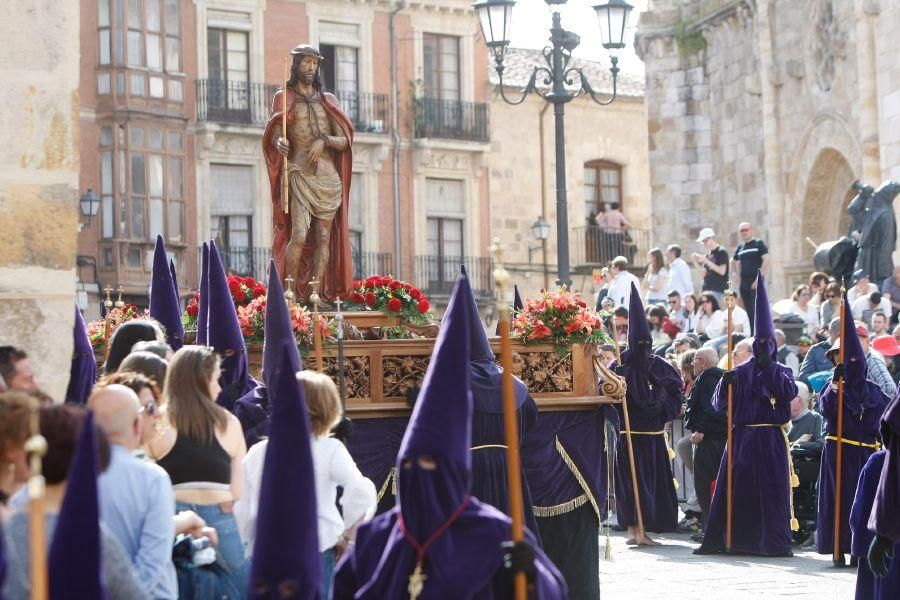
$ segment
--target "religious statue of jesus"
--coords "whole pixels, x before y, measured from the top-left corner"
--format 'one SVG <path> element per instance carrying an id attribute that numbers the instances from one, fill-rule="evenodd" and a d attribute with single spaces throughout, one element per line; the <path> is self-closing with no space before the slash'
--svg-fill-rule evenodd
<path id="1" fill-rule="evenodd" d="M 279 89 L 274 95 L 271 114 L 263 136 L 263 151 L 269 175 L 273 207 L 273 238 L 272 254 L 281 276 L 293 278 L 298 299 L 308 299 L 311 290 L 308 282 L 315 280 L 321 283 L 318 293 L 326 301 L 348 296 L 352 285 L 352 260 L 349 235 L 349 193 L 352 169 L 352 144 L 354 131 L 350 119 L 341 109 L 334 95 L 324 91 L 320 67 L 323 57 L 315 47 L 303 43 L 292 50 L 292 63 L 286 89 Z M 286 112 L 286 136 L 282 136 L 282 118 Z M 282 197 L 286 188 L 288 201 Z"/>

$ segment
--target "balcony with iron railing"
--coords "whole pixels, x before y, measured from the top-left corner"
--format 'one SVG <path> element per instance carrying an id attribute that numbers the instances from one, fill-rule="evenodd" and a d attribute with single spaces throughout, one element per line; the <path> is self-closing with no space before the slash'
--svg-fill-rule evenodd
<path id="1" fill-rule="evenodd" d="M 414 115 L 414 137 L 419 138 L 439 138 L 468 141 L 489 142 L 489 106 L 485 103 L 468 102 L 456 100 L 444 100 L 426 97 L 421 97 L 413 99 Z"/>
<path id="2" fill-rule="evenodd" d="M 595 225 L 572 228 L 570 247 L 571 266 L 575 270 L 588 270 L 607 265 L 610 261 L 618 256 L 624 256 L 628 261 L 628 269 L 639 269 L 644 267 L 646 263 L 646 256 L 650 249 L 650 230 L 631 228 L 624 233 L 610 233 Z"/>
<path id="3" fill-rule="evenodd" d="M 267 271 L 271 254 L 271 248 L 267 247 L 229 246 L 217 246 L 223 265 L 227 273 L 242 276 L 251 276 L 257 280 L 265 282 L 267 277 Z M 392 254 L 375 252 L 361 252 L 353 250 L 352 254 L 353 262 L 353 279 L 362 279 L 371 275 L 389 273 L 391 268 Z"/>
<path id="4" fill-rule="evenodd" d="M 448 256 L 421 255 L 415 257 L 415 282 L 426 295 L 440 297 L 449 295 L 460 272 L 460 265 L 465 265 L 474 294 L 480 298 L 487 298 L 493 296 L 492 263 L 490 257 L 470 257 Z"/>
<path id="5" fill-rule="evenodd" d="M 263 126 L 267 121 L 270 113 L 272 99 L 279 86 L 270 84 L 210 79 L 202 79 L 196 81 L 197 93 L 197 120 L 201 122 L 214 122 L 231 124 Z M 390 128 L 389 97 L 384 94 L 339 91 L 336 96 L 343 110 L 350 118 L 357 132 L 381 134 L 388 133 Z"/>

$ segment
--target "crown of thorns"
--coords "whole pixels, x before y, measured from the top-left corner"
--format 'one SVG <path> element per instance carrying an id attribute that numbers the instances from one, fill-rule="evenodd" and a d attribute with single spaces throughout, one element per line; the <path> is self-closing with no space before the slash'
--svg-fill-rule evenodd
<path id="1" fill-rule="evenodd" d="M 300 55 L 316 57 L 315 58 L 320 61 L 324 61 L 324 57 L 319 51 L 316 47 L 306 44 L 302 44 L 297 46 L 291 51 L 291 55 Z"/>

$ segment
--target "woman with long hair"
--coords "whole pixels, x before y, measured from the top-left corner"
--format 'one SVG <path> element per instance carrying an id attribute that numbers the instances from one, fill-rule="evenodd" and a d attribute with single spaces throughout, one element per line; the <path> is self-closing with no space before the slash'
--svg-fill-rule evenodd
<path id="1" fill-rule="evenodd" d="M 694 293 L 690 293 L 685 295 L 683 299 L 684 323 L 682 331 L 686 333 L 690 333 L 695 332 L 700 315 L 699 301 Z"/>
<path id="2" fill-rule="evenodd" d="M 661 305 L 665 307 L 667 300 L 667 291 L 668 271 L 665 266 L 665 262 L 662 251 L 658 248 L 653 248 L 648 254 L 648 262 L 645 275 L 642 284 L 646 299 L 647 304 Z"/>
<path id="3" fill-rule="evenodd" d="M 151 379 L 161 393 L 162 392 L 168 367 L 168 362 L 152 352 L 146 351 L 135 351 L 128 355 L 122 362 L 119 367 L 117 372 L 128 372 L 139 373 Z"/>
<path id="4" fill-rule="evenodd" d="M 812 304 L 811 300 L 812 294 L 809 286 L 805 284 L 800 284 L 795 289 L 792 296 L 793 303 L 790 312 L 801 317 L 806 325 L 805 333 L 810 336 L 814 336 L 819 329 L 820 321 L 820 317 L 818 307 Z"/>
<path id="5" fill-rule="evenodd" d="M 130 388 L 137 395 L 141 406 L 140 413 L 142 421 L 141 449 L 148 453 L 148 458 L 156 458 L 149 454 L 149 446 L 152 440 L 163 431 L 163 418 L 161 408 L 161 392 L 153 379 L 139 372 L 123 369 L 101 378 L 95 387 L 96 388 L 108 385 L 119 384 Z"/>
<path id="6" fill-rule="evenodd" d="M 0 393 L 0 474 L 4 474 L 0 481 L 0 522 L 5 521 L 9 515 L 7 504 L 9 497 L 27 482 L 30 472 L 24 446 L 30 434 L 30 419 L 33 399 L 25 392 L 10 391 Z"/>
<path id="7" fill-rule="evenodd" d="M 162 432 L 150 442 L 150 453 L 158 458 L 157 462 L 170 476 L 175 491 L 176 511 L 192 510 L 217 531 L 219 539 L 217 554 L 229 572 L 237 589 L 246 590 L 249 567 L 233 513 L 234 502 L 241 496 L 242 464 L 246 449 L 242 428 L 237 418 L 214 402 L 219 393 L 220 359 L 213 348 L 204 346 L 184 346 L 174 356 L 167 371 L 164 396 L 166 410 Z"/>
<path id="8" fill-rule="evenodd" d="M 831 281 L 827 273 L 817 271 L 810 274 L 808 282 L 808 285 L 812 295 L 810 302 L 818 307 L 824 302 L 826 289 Z"/>
<path id="9" fill-rule="evenodd" d="M 834 317 L 839 316 L 839 309 L 841 301 L 841 288 L 839 284 L 835 282 L 831 282 L 826 287 L 824 293 L 824 299 L 819 308 L 820 323 L 827 328 Z M 812 336 L 814 340 L 816 336 Z"/>
<path id="10" fill-rule="evenodd" d="M 712 320 L 715 314 L 721 310 L 718 300 L 714 294 L 705 293 L 701 293 L 698 315 L 697 323 L 694 331 L 704 340 L 709 338 L 706 329 Z"/>

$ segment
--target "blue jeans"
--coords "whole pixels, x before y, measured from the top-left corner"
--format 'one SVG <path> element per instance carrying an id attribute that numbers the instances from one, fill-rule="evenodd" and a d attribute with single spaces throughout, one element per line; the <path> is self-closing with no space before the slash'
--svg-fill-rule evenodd
<path id="1" fill-rule="evenodd" d="M 176 501 L 176 512 L 191 510 L 198 514 L 206 522 L 207 526 L 215 528 L 218 536 L 217 559 L 230 574 L 237 589 L 244 595 L 248 589 L 249 569 L 249 562 L 246 557 L 244 546 L 239 533 L 237 523 L 233 514 L 223 512 L 218 504 L 206 505 L 185 503 L 180 501 Z"/>
<path id="2" fill-rule="evenodd" d="M 333 573 L 336 565 L 336 553 L 334 548 L 330 548 L 322 553 L 322 565 L 323 569 L 322 586 L 322 600 L 331 600 L 331 593 Z"/>

